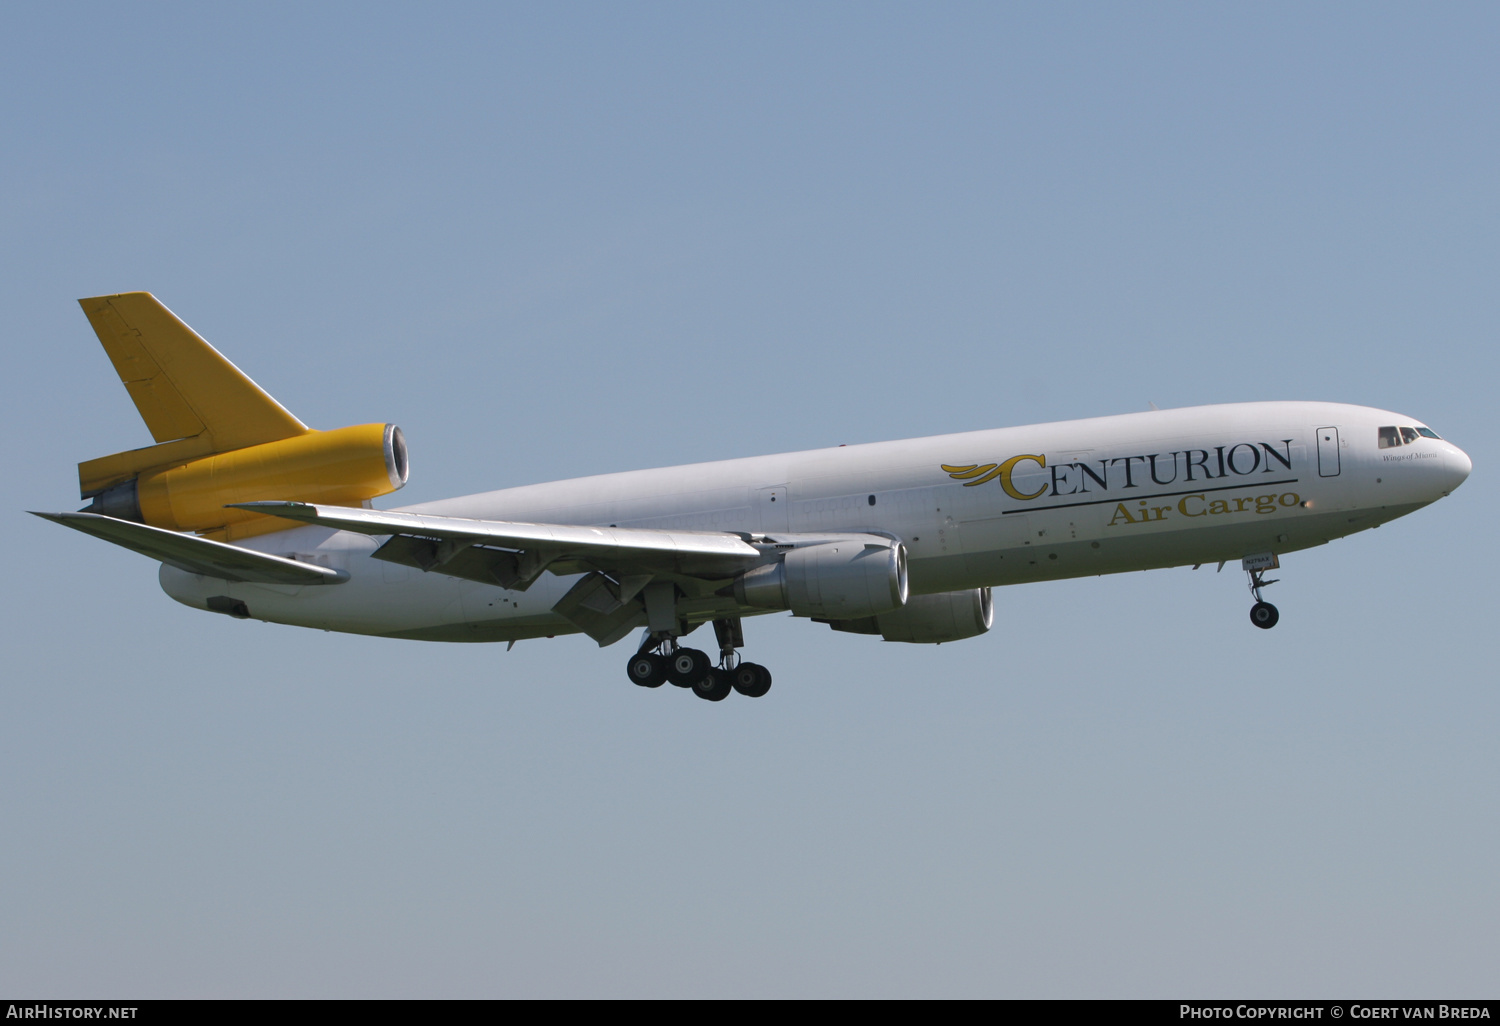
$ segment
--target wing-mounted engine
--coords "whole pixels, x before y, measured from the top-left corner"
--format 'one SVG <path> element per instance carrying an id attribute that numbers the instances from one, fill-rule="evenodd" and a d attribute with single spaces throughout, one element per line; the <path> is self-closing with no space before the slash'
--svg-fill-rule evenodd
<path id="1" fill-rule="evenodd" d="M 993 603 L 990 588 L 909 597 L 904 607 L 884 613 L 856 619 L 822 619 L 835 630 L 853 633 L 880 635 L 884 640 L 912 643 L 941 643 L 975 637 L 988 631 L 993 624 Z"/>
<path id="2" fill-rule="evenodd" d="M 850 619 L 868 617 L 900 609 L 908 599 L 907 552 L 901 543 L 871 535 L 841 537 L 788 550 L 780 561 L 750 570 L 736 579 L 733 591 L 736 599 L 745 605 L 769 609 L 790 609 L 795 615 L 831 619 Z"/>

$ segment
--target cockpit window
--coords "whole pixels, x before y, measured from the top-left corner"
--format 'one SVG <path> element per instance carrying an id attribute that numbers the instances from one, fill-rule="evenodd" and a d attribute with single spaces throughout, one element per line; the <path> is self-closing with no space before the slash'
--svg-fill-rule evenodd
<path id="1" fill-rule="evenodd" d="M 1426 427 L 1394 426 L 1385 426 L 1378 428 L 1378 446 L 1382 449 L 1395 447 L 1416 442 L 1419 437 L 1426 437 L 1440 440 L 1440 436 Z"/>

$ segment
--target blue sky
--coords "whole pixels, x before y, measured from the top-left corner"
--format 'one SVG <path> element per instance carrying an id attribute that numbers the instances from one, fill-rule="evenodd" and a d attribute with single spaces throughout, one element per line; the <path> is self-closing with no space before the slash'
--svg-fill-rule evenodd
<path id="1" fill-rule="evenodd" d="M 1471 996 L 1495 990 L 1500 705 L 1492 662 L 1497 355 L 1499 15 L 1488 5 L 450 5 L 77 6 L 17 7 L 0 42 L 0 290 L 12 315 L 3 408 L 14 546 L 0 621 L 8 672 L 0 693 L 0 991 L 56 996 Z M 777 674 L 768 698 L 711 704 L 625 682 L 624 651 L 576 638 L 502 646 L 440 646 L 339 636 L 192 613 L 160 593 L 151 562 L 23 515 L 23 509 L 76 509 L 76 462 L 150 441 L 74 300 L 134 288 L 152 291 L 310 425 L 397 421 L 413 448 L 406 502 L 598 472 L 1165 407 L 1260 399 L 1327 399 L 1402 410 L 1463 446 L 1477 468 L 1462 491 L 1402 521 L 1284 560 L 1276 630 L 1251 628 L 1242 574 L 1181 569 L 999 591 L 990 635 L 936 648 L 887 644 L 779 616 L 746 623 L 749 654 Z"/>

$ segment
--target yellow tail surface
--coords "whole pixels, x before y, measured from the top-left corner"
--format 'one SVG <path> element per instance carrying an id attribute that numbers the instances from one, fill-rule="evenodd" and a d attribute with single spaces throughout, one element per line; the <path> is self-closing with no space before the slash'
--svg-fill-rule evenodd
<path id="1" fill-rule="evenodd" d="M 257 501 L 303 501 L 357 506 L 402 487 L 407 479 L 407 450 L 399 428 L 386 424 L 366 424 L 326 432 L 309 429 L 147 292 L 135 292 L 79 300 L 84 311 L 157 444 L 79 463 L 80 495 L 95 502 L 85 511 L 176 532 L 198 532 L 223 541 L 294 527 L 295 522 L 230 506 Z"/>
<path id="2" fill-rule="evenodd" d="M 148 292 L 136 292 L 80 299 L 83 309 L 157 445 L 87 461 L 79 465 L 81 497 L 89 498 L 148 469 L 305 434 L 310 429 L 252 381 Z"/>

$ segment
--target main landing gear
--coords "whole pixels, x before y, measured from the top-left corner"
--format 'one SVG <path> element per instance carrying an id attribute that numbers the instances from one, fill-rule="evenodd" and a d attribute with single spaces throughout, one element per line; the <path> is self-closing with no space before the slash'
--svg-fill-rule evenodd
<path id="1" fill-rule="evenodd" d="M 1250 579 L 1249 586 L 1255 602 L 1250 611 L 1251 622 L 1258 628 L 1269 629 L 1275 626 L 1279 620 L 1279 612 L 1275 606 L 1263 600 L 1261 593 L 1261 589 L 1277 582 L 1276 578 L 1269 580 L 1263 578 L 1264 572 L 1280 567 L 1276 555 L 1269 554 L 1247 557 L 1241 562 Z"/>
<path id="2" fill-rule="evenodd" d="M 739 618 L 713 621 L 720 650 L 720 661 L 716 667 L 708 654 L 700 650 L 680 647 L 675 636 L 648 631 L 638 651 L 627 661 L 627 674 L 632 682 L 641 687 L 656 688 L 667 682 L 692 691 L 707 701 L 722 701 L 732 690 L 751 698 L 763 697 L 769 690 L 773 681 L 770 673 L 764 666 L 740 661 L 737 649 L 743 646 L 743 636 Z"/>

